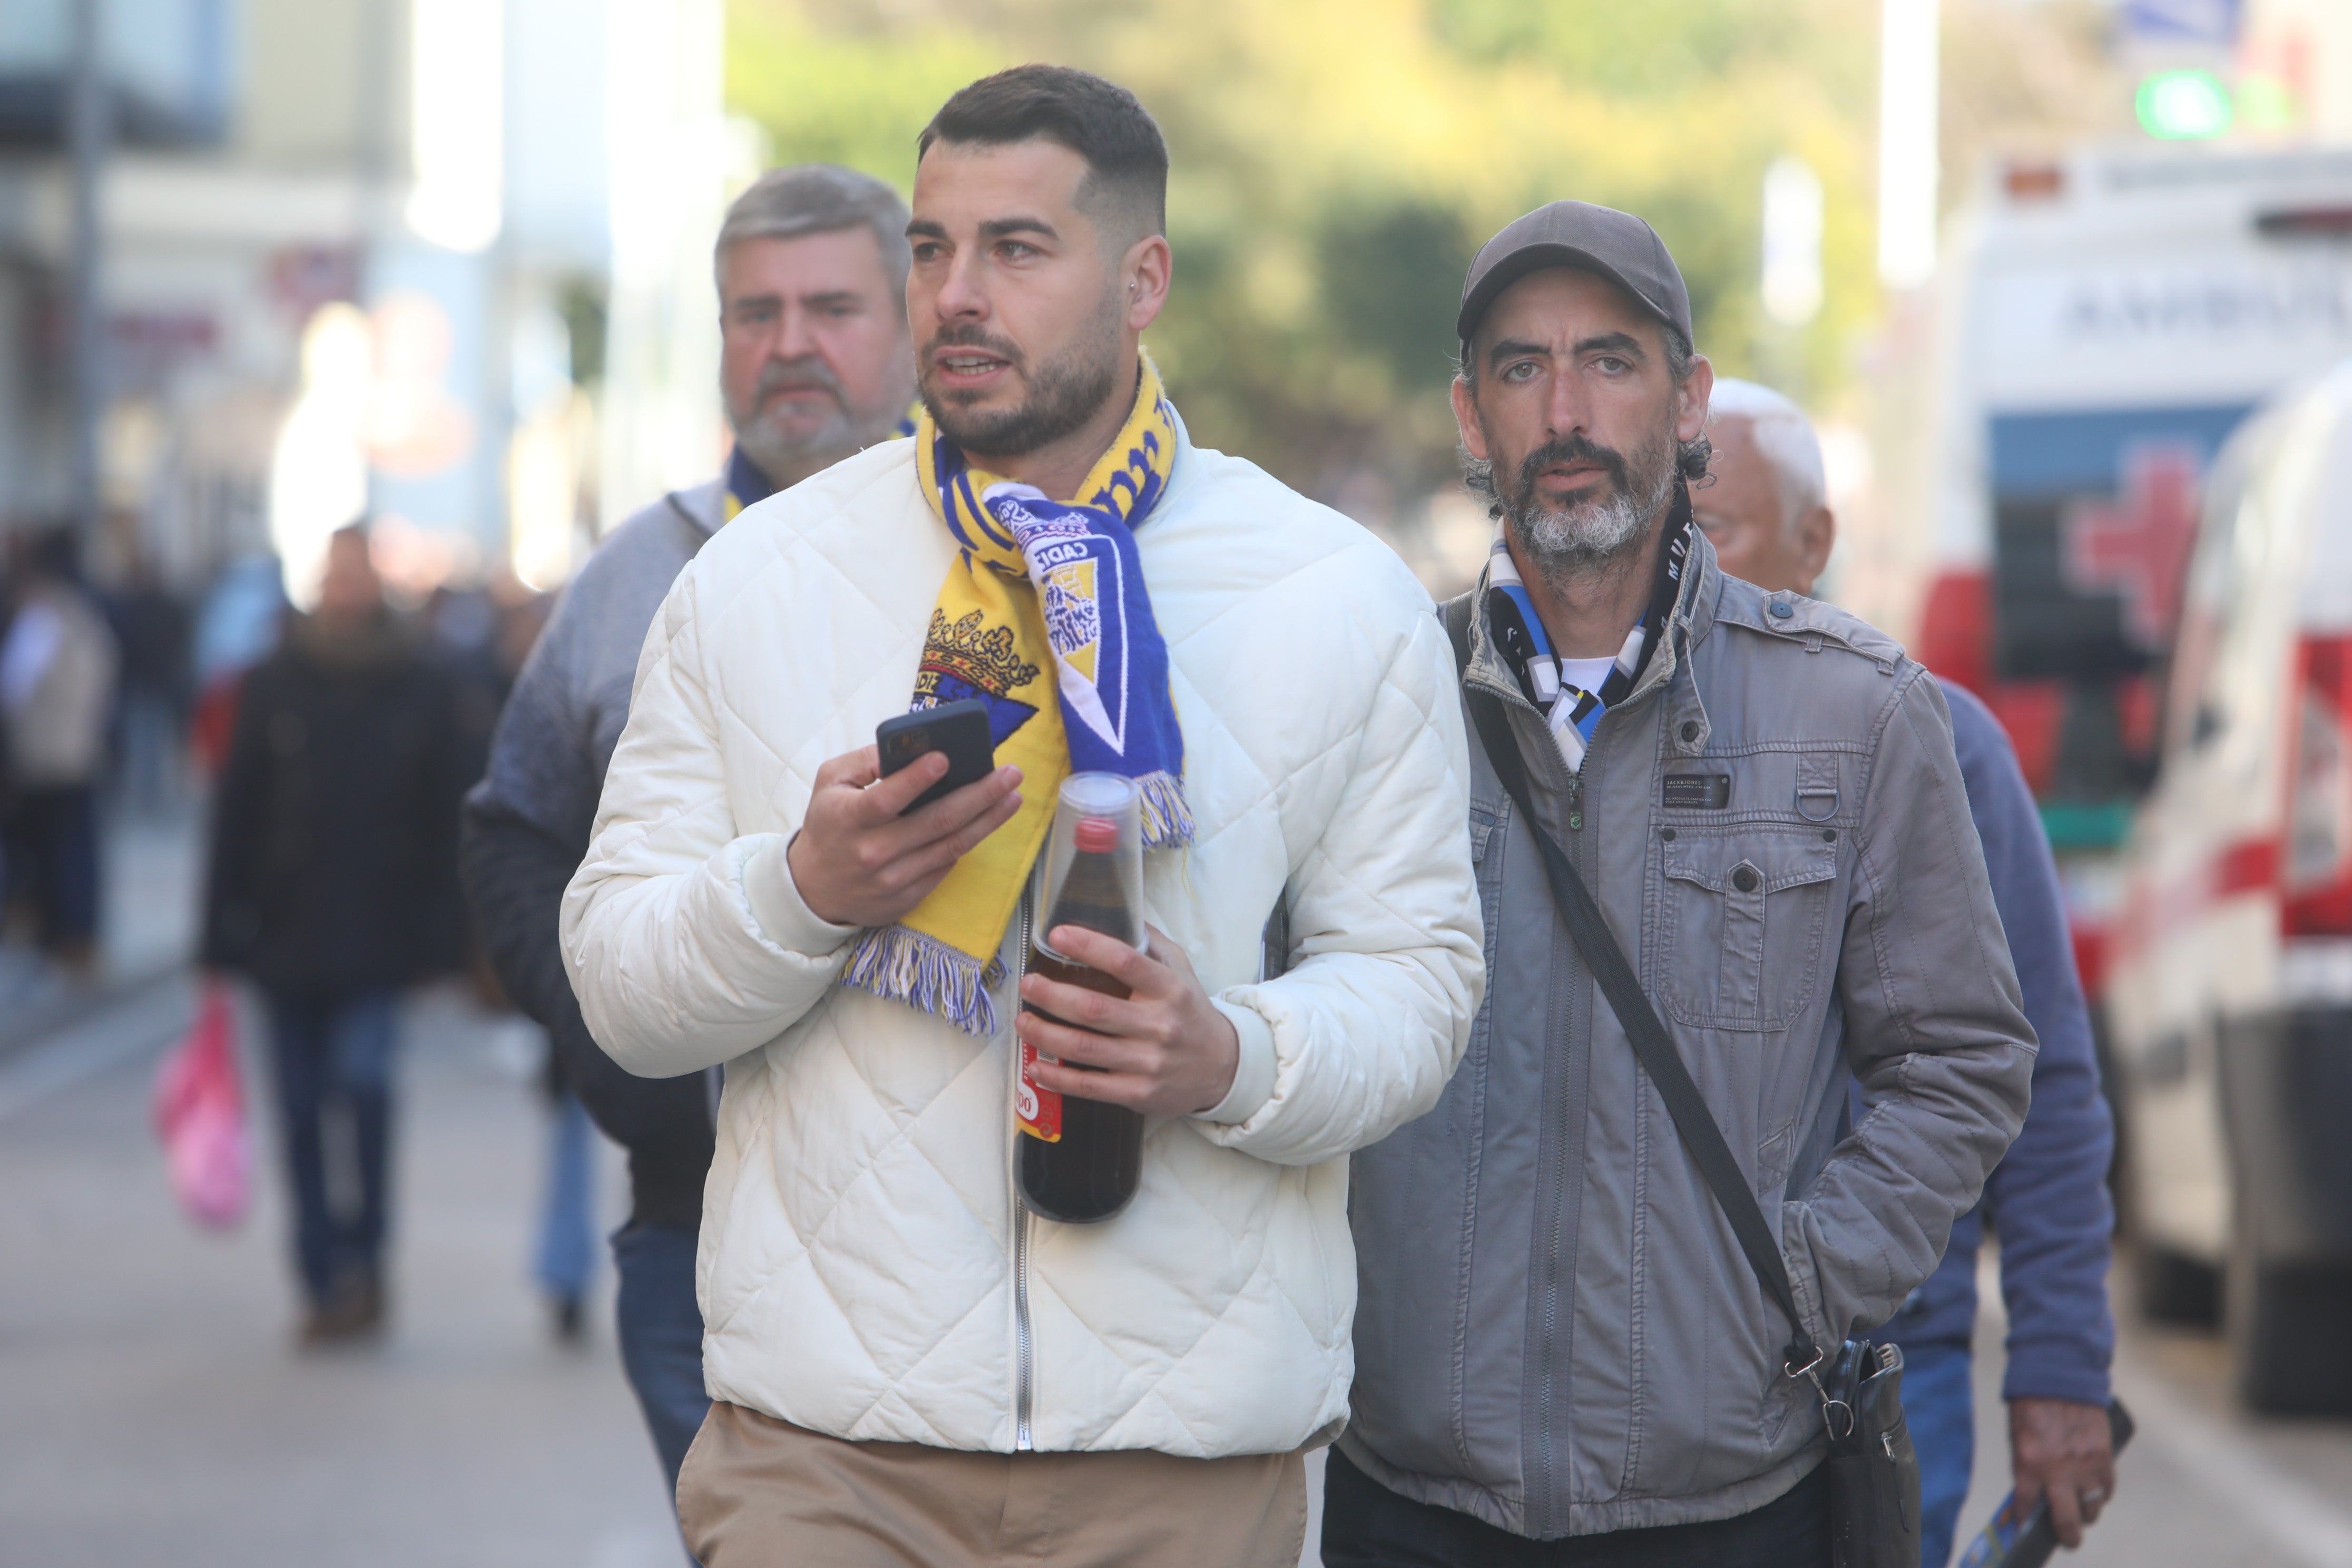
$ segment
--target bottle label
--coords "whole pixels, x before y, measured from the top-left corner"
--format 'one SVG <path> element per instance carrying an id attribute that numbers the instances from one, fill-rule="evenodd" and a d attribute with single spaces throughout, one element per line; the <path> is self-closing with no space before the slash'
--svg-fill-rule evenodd
<path id="1" fill-rule="evenodd" d="M 1016 1121 L 1021 1131 L 1048 1142 L 1058 1142 L 1062 1136 L 1062 1096 L 1058 1091 L 1044 1089 L 1034 1081 L 1034 1068 L 1040 1057 L 1034 1046 L 1024 1040 L 1020 1043 L 1019 1068 L 1015 1100 Z"/>

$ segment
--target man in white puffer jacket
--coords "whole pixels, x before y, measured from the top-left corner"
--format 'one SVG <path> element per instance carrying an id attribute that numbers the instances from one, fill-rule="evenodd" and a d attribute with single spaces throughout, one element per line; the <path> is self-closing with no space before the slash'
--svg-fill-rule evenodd
<path id="1" fill-rule="evenodd" d="M 1305 1527 L 1302 1453 L 1346 1419 L 1355 1284 L 1345 1157 L 1434 1104 L 1463 1048 L 1482 987 L 1481 926 L 1467 850 L 1465 745 L 1447 642 L 1425 595 L 1383 544 L 1245 462 L 1191 445 L 1139 345 L 1168 290 L 1164 144 L 1132 95 L 1086 73 L 1031 65 L 976 83 L 949 100 L 920 142 L 908 301 L 927 415 L 914 439 L 879 446 L 743 512 L 680 576 L 649 635 L 589 855 L 565 897 L 562 941 L 589 1029 L 617 1062 L 649 1077 L 727 1066 L 698 1267 L 711 1411 L 680 1479 L 681 1519 L 703 1563 L 1293 1564 Z M 1063 928 L 1055 945 L 1133 986 L 1118 1004 L 1021 973 L 1021 920 L 1005 918 L 1064 768 L 1128 771 L 1158 804 L 1143 880 L 1149 952 Z M 1024 998 L 1087 1029 L 1017 1016 L 1042 1088 L 1134 1107 L 1150 1116 L 1138 1195 L 1106 1224 L 1059 1226 L 1025 1212 L 1012 1181 L 1017 1008 Z M 1103 582 L 1142 579 L 1077 618 L 1122 627 L 1129 682 L 1072 701 L 1071 618 L 1042 619 L 1026 543 L 1037 530 L 1099 550 Z M 898 812 L 945 770 L 936 754 L 879 779 L 869 736 L 912 705 L 976 693 L 992 707 L 997 773 L 902 819 Z M 1265 980 L 1263 932 L 1286 919 L 1287 972 Z M 1118 709 L 1113 756 L 1095 733 L 1104 700 Z M 987 902 L 982 941 L 946 938 Z"/>

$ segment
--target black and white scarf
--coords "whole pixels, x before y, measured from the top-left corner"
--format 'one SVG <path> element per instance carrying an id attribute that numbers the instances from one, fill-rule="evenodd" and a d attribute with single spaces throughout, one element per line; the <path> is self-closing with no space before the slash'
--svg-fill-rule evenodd
<path id="1" fill-rule="evenodd" d="M 1598 689 L 1588 689 L 1564 679 L 1559 663 L 1507 546 L 1507 527 L 1498 528 L 1492 552 L 1486 601 L 1490 632 L 1507 665 L 1517 678 L 1524 695 L 1543 713 L 1570 773 L 1578 773 L 1601 715 L 1632 691 L 1675 610 L 1689 553 L 1692 510 L 1686 485 L 1676 480 L 1651 598 L 1640 621 L 1629 634 Z"/>

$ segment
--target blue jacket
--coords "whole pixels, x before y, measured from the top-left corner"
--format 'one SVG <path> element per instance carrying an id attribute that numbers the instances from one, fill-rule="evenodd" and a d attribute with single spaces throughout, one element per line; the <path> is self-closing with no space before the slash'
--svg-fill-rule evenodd
<path id="1" fill-rule="evenodd" d="M 1946 681 L 1956 752 L 1987 865 L 1994 901 L 2007 933 L 2028 1017 L 2041 1039 L 2030 1109 L 2021 1131 L 1990 1178 L 1979 1206 L 1955 1223 L 1942 1264 L 1885 1327 L 1886 1337 L 1906 1345 L 1970 1341 L 1976 1318 L 1977 1250 L 1989 1218 L 2000 1241 L 2002 1289 L 2010 1317 L 2004 1398 L 2055 1398 L 2105 1405 L 2115 1332 L 2106 1291 L 2113 1212 L 2105 1180 L 2114 1146 L 2111 1116 L 2101 1090 L 2087 1009 L 2074 964 L 2056 870 L 2036 806 L 2007 737 L 1990 710 L 1971 693 Z"/>

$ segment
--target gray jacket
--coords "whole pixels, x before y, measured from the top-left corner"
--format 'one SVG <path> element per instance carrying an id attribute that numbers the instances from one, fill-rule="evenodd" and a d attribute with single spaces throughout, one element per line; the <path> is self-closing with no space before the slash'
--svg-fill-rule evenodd
<path id="1" fill-rule="evenodd" d="M 586 1029 L 562 961 L 556 930 L 562 892 L 587 850 L 606 767 L 627 718 L 634 676 L 647 630 L 674 580 L 720 524 L 725 497 L 715 480 L 665 498 L 637 511 L 604 539 L 571 584 L 513 687 L 494 737 L 487 773 L 467 800 L 461 862 L 487 955 L 515 1005 L 548 1028 L 566 1082 L 602 1130 L 629 1152 L 633 1223 L 693 1230 L 700 1222 L 703 1185 L 714 1146 L 709 1087 L 698 1077 L 654 1081 L 631 1076 L 599 1049 Z"/>
<path id="2" fill-rule="evenodd" d="M 1833 607 L 1725 577 L 1700 535 L 1670 633 L 1631 694 L 1604 716 L 1576 779 L 1487 640 L 1482 582 L 1467 681 L 1503 697 L 1546 825 L 1591 888 L 1769 1214 L 1779 1205 L 1783 1251 L 1813 1341 L 1825 1346 L 1886 1319 L 1929 1272 L 2024 1116 L 2035 1045 L 1988 883 L 1937 684 L 1883 634 Z M 1553 909 L 1537 849 L 1472 731 L 1472 830 L 1490 981 L 1465 1058 L 1438 1108 L 1354 1158 L 1351 1211 L 1361 1273 L 1349 1458 L 1389 1489 L 1539 1539 L 1730 1517 L 1764 1505 L 1808 1473 L 1824 1451 L 1817 1398 L 1778 1365 L 1788 1334 Z M 1849 1066 L 1874 1109 L 1838 1140 Z"/>

